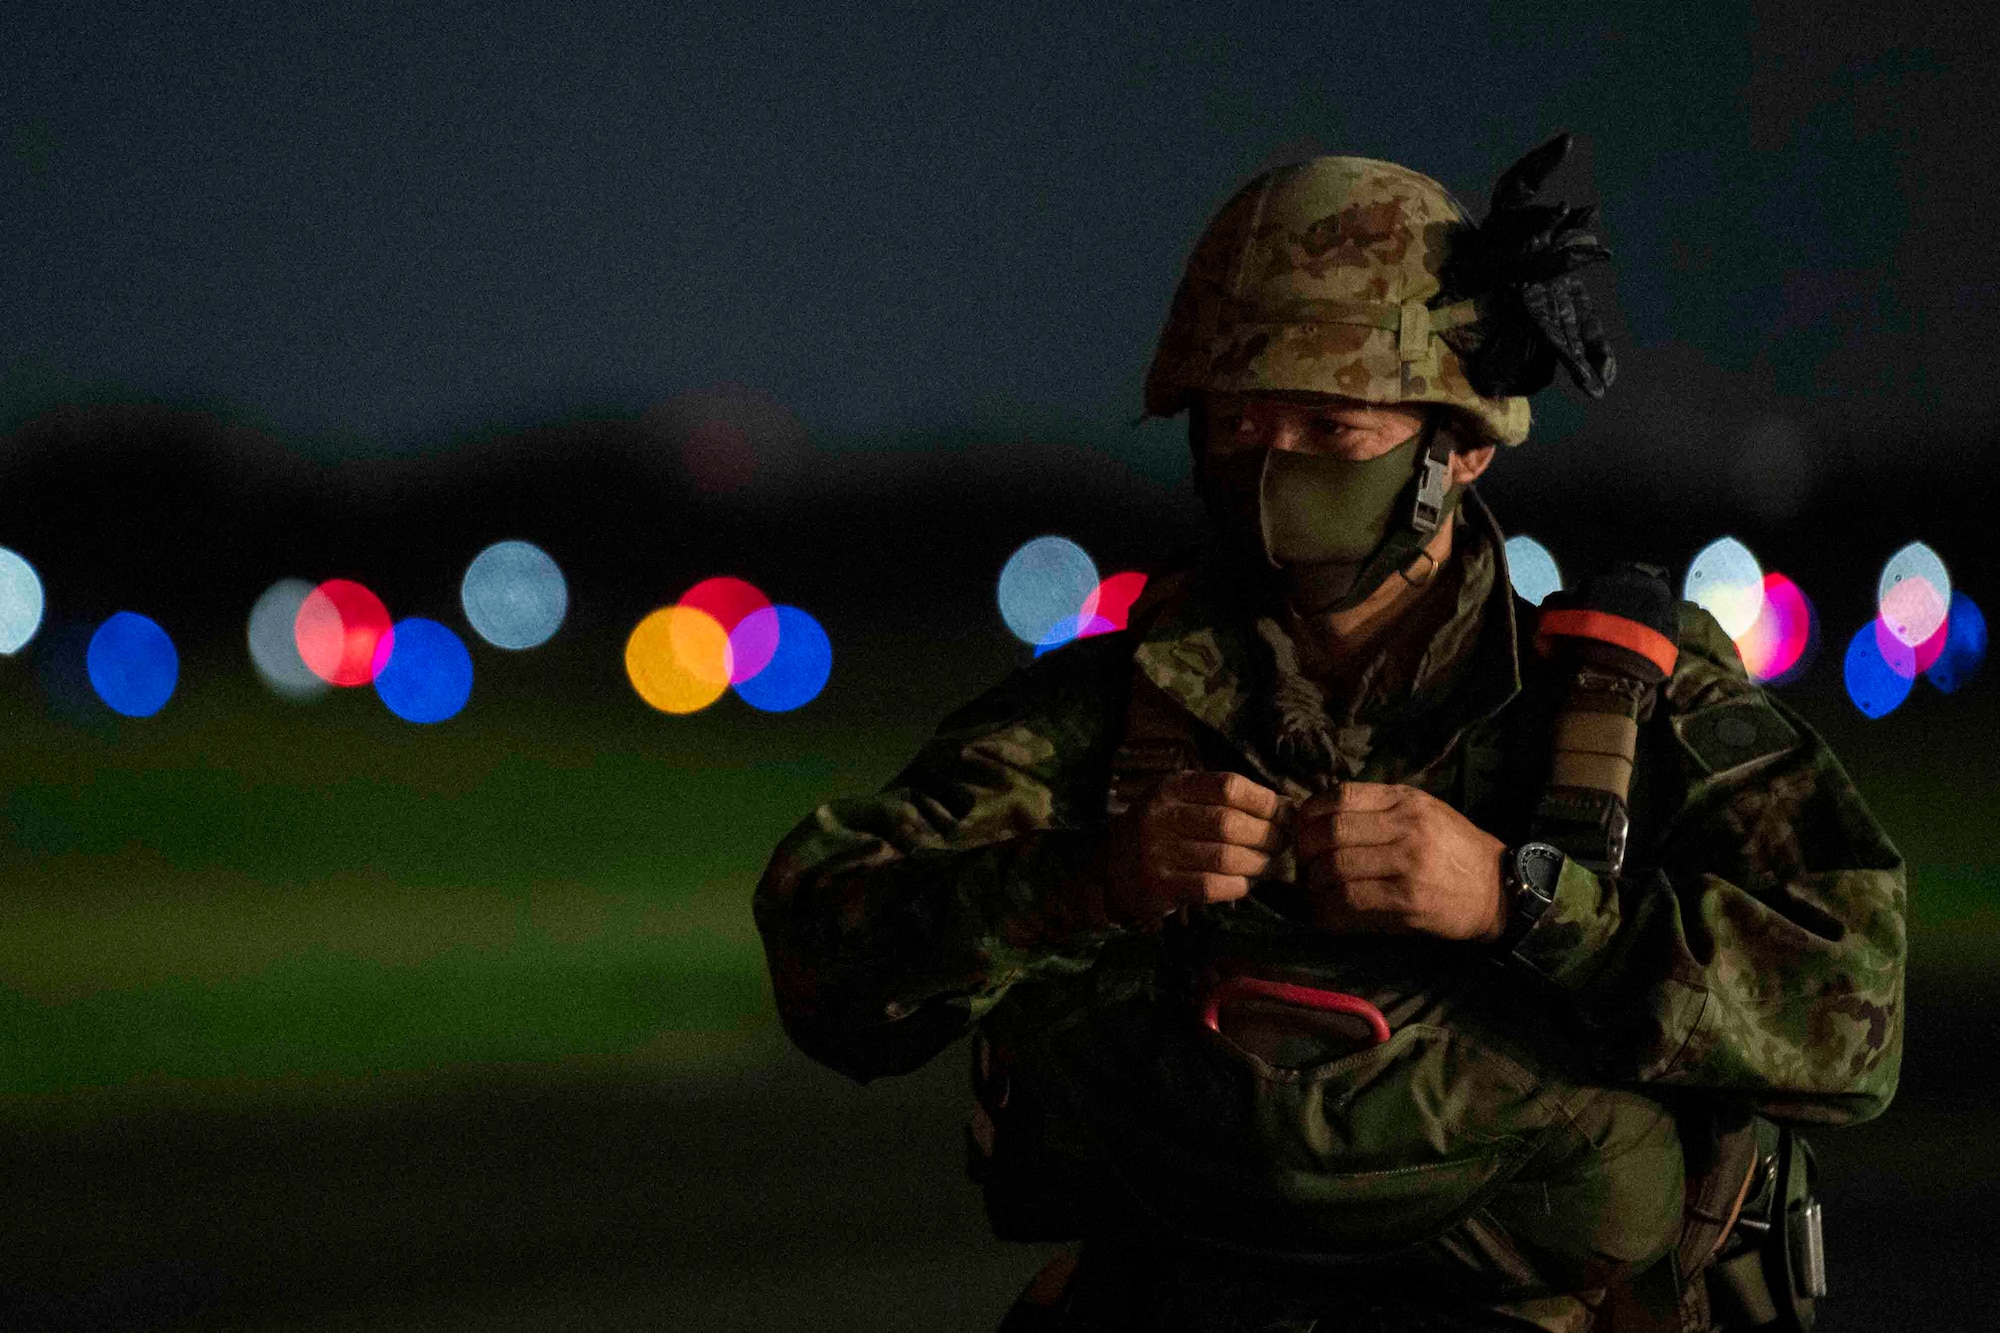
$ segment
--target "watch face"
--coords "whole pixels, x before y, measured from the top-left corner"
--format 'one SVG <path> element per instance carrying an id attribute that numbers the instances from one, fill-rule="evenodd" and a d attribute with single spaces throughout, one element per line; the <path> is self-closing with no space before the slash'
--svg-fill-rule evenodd
<path id="1" fill-rule="evenodd" d="M 1518 868 L 1521 879 L 1540 896 L 1552 898 L 1562 869 L 1564 854 L 1559 849 L 1544 843 L 1528 843 L 1521 848 L 1518 855 Z"/>

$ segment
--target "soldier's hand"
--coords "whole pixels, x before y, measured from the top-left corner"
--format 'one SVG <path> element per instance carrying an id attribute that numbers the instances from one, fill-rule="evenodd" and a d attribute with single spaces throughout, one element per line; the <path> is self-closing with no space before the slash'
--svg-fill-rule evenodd
<path id="1" fill-rule="evenodd" d="M 1114 918 L 1148 925 L 1188 904 L 1229 901 L 1245 896 L 1252 881 L 1268 873 L 1272 854 L 1285 837 L 1280 821 L 1288 803 L 1275 792 L 1237 773 L 1190 772 L 1168 775 L 1144 799 L 1111 821 L 1107 865 L 1106 906 Z"/>
<path id="2" fill-rule="evenodd" d="M 1500 878 L 1501 843 L 1446 803 L 1416 788 L 1398 785 L 1344 783 L 1336 793 L 1307 800 L 1298 810 L 1295 832 L 1302 884 L 1310 891 L 1318 924 L 1336 932 L 1427 933 L 1450 939 L 1492 941 L 1499 938 L 1506 920 Z"/>

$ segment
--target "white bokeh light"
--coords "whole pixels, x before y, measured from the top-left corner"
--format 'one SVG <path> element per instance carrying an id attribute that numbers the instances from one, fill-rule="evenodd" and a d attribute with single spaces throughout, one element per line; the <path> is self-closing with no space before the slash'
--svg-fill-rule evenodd
<path id="1" fill-rule="evenodd" d="M 248 651 L 258 675 L 273 692 L 288 700 L 303 701 L 319 698 L 332 687 L 306 665 L 298 649 L 295 627 L 298 611 L 315 586 L 303 580 L 289 577 L 273 584 L 258 598 L 251 611 L 247 628 Z"/>
<path id="2" fill-rule="evenodd" d="M 1551 552 L 1540 542 L 1529 536 L 1517 535 L 1506 540 L 1505 551 L 1510 581 L 1515 592 L 1529 602 L 1539 606 L 1548 594 L 1561 590 L 1563 583 L 1561 571 Z"/>
<path id="3" fill-rule="evenodd" d="M 1067 618 L 1073 620 L 1099 584 L 1099 575 L 1089 555 L 1073 541 L 1055 535 L 1033 538 L 1015 551 L 1002 569 L 997 590 L 1000 613 L 1012 634 L 1030 646 L 1046 645 L 1057 626 Z"/>
<path id="4" fill-rule="evenodd" d="M 1899 550 L 1886 562 L 1878 583 L 1877 607 L 1884 624 L 1898 640 L 1913 647 L 1926 643 L 1944 624 L 1950 607 L 1952 587 L 1948 571 L 1934 550 L 1922 542 L 1912 542 Z"/>
<path id="5" fill-rule="evenodd" d="M 566 614 L 568 597 L 566 580 L 553 559 L 539 547 L 522 540 L 508 540 L 492 544 L 479 553 L 469 565 L 461 585 L 461 603 L 470 626 L 487 642 L 502 649 L 519 650 L 539 646 L 555 634 Z"/>
<path id="6" fill-rule="evenodd" d="M 16 653 L 32 639 L 41 624 L 45 607 L 44 591 L 38 575 L 25 559 L 10 549 L 0 547 L 0 654 L 10 655 Z"/>
<path id="7" fill-rule="evenodd" d="M 1703 548 L 1691 561 L 1683 586 L 1683 597 L 1708 611 L 1732 639 L 1741 637 L 1756 623 L 1764 601 L 1763 571 L 1757 559 L 1743 543 L 1732 537 L 1723 537 Z"/>

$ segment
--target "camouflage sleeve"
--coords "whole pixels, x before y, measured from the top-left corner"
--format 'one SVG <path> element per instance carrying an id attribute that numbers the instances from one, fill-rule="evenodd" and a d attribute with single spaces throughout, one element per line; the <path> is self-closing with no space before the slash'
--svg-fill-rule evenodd
<path id="1" fill-rule="evenodd" d="M 904 771 L 877 795 L 821 805 L 780 843 L 754 895 L 753 904 L 784 1028 L 803 1052 L 858 1081 L 913 1070 L 951 1042 L 1017 982 L 1040 973 L 1083 970 L 1117 927 L 1105 915 L 1101 873 L 1105 791 L 1132 670 L 1127 634 L 1089 639 L 1047 656 L 948 719 Z"/>
<path id="2" fill-rule="evenodd" d="M 1657 812 L 1625 873 L 1612 883 L 1573 863 L 1559 881 L 1556 900 L 1519 949 L 1522 961 L 1571 995 L 1604 1074 L 1611 1078 L 1723 1095 L 1781 1121 L 1840 1125 L 1871 1119 L 1886 1108 L 1897 1086 L 1902 1046 L 1906 889 L 1904 864 L 1828 747 L 1797 715 L 1748 680 L 1729 640 L 1706 612 L 1683 606 L 1681 661 L 1666 689 L 1651 735 L 1651 798 L 1634 804 Z"/>

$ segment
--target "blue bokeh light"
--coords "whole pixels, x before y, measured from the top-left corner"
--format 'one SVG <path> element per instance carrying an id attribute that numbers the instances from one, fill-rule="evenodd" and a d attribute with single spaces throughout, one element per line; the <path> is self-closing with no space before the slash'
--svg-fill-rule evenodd
<path id="1" fill-rule="evenodd" d="M 1946 641 L 1938 657 L 1926 670 L 1927 677 L 1937 689 L 1948 695 L 1956 692 L 1976 675 L 1986 654 L 1988 634 L 1987 622 L 1981 610 L 1963 591 L 1953 591 L 1951 599 Z"/>
<path id="2" fill-rule="evenodd" d="M 376 675 L 373 685 L 385 705 L 397 716 L 414 723 L 429 724 L 449 719 L 464 708 L 472 689 L 473 670 L 470 655 L 461 640 L 449 628 L 431 619 L 409 618 L 395 624 L 392 648 L 388 660 Z"/>
<path id="3" fill-rule="evenodd" d="M 1561 571 L 1551 552 L 1540 542 L 1529 536 L 1517 535 L 1507 539 L 1504 550 L 1511 584 L 1515 592 L 1530 603 L 1539 606 L 1548 594 L 1562 590 L 1563 582 Z"/>
<path id="4" fill-rule="evenodd" d="M 506 540 L 487 546 L 469 565 L 461 585 L 461 603 L 470 626 L 487 642 L 501 649 L 518 650 L 539 646 L 553 636 L 567 614 L 568 594 L 566 581 L 559 567 L 544 550 L 524 540 Z"/>
<path id="5" fill-rule="evenodd" d="M 94 633 L 86 651 L 86 671 L 99 698 L 114 711 L 131 718 L 150 717 L 162 709 L 177 686 L 178 656 L 169 634 L 153 620 L 135 612 L 121 611 L 108 618 Z"/>
<path id="6" fill-rule="evenodd" d="M 0 654 L 9 655 L 17 652 L 29 642 L 40 627 L 45 607 L 44 590 L 39 577 L 29 562 L 12 550 L 0 547 Z"/>
<path id="7" fill-rule="evenodd" d="M 1099 583 L 1098 571 L 1088 554 L 1074 542 L 1058 536 L 1042 536 L 1029 541 L 1016 550 L 1003 567 L 996 590 L 1000 614 L 1011 632 L 1026 645 L 1041 646 L 1064 618 L 1075 618 Z"/>
<path id="8" fill-rule="evenodd" d="M 1915 675 L 1914 650 L 1888 634 L 1879 634 L 1872 619 L 1860 629 L 1848 645 L 1844 663 L 1844 676 L 1848 695 L 1857 708 L 1869 718 L 1880 718 L 1898 707 L 1910 693 Z M 1892 662 L 1884 657 L 1885 643 L 1888 652 L 1898 659 Z"/>
<path id="9" fill-rule="evenodd" d="M 1038 658 L 1054 649 L 1081 638 L 1092 637 L 1117 631 L 1117 626 L 1104 617 L 1093 614 L 1087 618 L 1079 613 L 1064 618 L 1051 628 L 1044 640 L 1035 646 L 1033 657 Z"/>
<path id="10" fill-rule="evenodd" d="M 776 649 L 767 665 L 750 679 L 735 683 L 732 687 L 744 702 L 763 712 L 784 712 L 797 709 L 817 697 L 829 679 L 832 660 L 830 640 L 819 622 L 806 612 L 790 605 L 780 605 L 750 613 L 754 616 L 776 616 L 778 632 Z"/>

